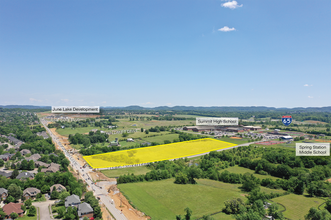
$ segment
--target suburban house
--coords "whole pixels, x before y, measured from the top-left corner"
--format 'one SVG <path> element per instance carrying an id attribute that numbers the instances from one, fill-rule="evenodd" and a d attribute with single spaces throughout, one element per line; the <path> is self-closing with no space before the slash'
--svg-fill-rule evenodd
<path id="1" fill-rule="evenodd" d="M 23 191 L 23 196 L 24 196 L 26 200 L 35 198 L 37 194 L 41 192 L 40 190 L 36 188 L 31 187 L 26 189 Z"/>
<path id="2" fill-rule="evenodd" d="M 4 160 L 5 161 L 9 161 L 7 160 L 11 159 L 11 157 L 15 154 L 6 153 L 1 155 L 0 154 L 0 159 Z"/>
<path id="3" fill-rule="evenodd" d="M 9 135 L 8 140 L 11 140 L 9 141 L 15 145 L 19 144 L 20 142 L 20 146 L 23 142 L 14 137 L 10 136 Z"/>
<path id="4" fill-rule="evenodd" d="M 92 207 L 88 203 L 84 202 L 84 203 L 78 205 L 78 217 L 81 219 L 85 217 L 88 217 L 89 219 L 93 217 L 94 212 Z"/>
<path id="5" fill-rule="evenodd" d="M 24 149 L 20 151 L 21 155 L 25 156 L 27 154 L 31 154 L 31 151 L 27 149 Z"/>
<path id="6" fill-rule="evenodd" d="M 10 178 L 12 174 L 12 171 L 8 172 L 0 171 L 0 176 L 5 176 L 6 178 Z"/>
<path id="7" fill-rule="evenodd" d="M 15 178 L 18 179 L 22 179 L 20 180 L 25 179 L 29 179 L 27 178 L 32 179 L 34 178 L 34 174 L 32 173 L 26 172 L 22 172 Z"/>
<path id="8" fill-rule="evenodd" d="M 55 187 L 57 192 L 62 192 L 63 190 L 67 190 L 66 189 L 63 185 L 59 184 L 55 184 L 51 186 L 50 189 L 50 193 L 52 193 L 54 187 Z"/>
<path id="9" fill-rule="evenodd" d="M 6 218 L 10 218 L 10 214 L 14 212 L 18 214 L 20 218 L 21 217 L 22 217 L 24 213 L 25 212 L 21 209 L 21 205 L 22 207 L 23 203 L 15 203 L 11 202 L 11 203 L 4 205 L 2 209 L 4 210 L 2 211 L 6 213 Z"/>
<path id="10" fill-rule="evenodd" d="M 50 172 L 54 173 L 60 170 L 60 165 L 55 163 L 50 163 L 52 164 L 47 164 L 46 168 L 41 169 L 41 172 Z"/>
<path id="11" fill-rule="evenodd" d="M 44 132 L 37 132 L 36 135 L 41 136 L 45 139 L 49 138 L 49 136 L 48 136 L 46 131 L 42 131 Z"/>
<path id="12" fill-rule="evenodd" d="M 32 160 L 35 161 L 36 161 L 42 157 L 38 154 L 34 154 L 29 157 L 24 158 L 28 161 Z"/>
<path id="13" fill-rule="evenodd" d="M 79 196 L 78 196 L 74 194 L 70 196 L 68 196 L 65 200 L 65 206 L 66 208 L 70 206 L 74 206 L 77 207 L 81 202 Z"/>
<path id="14" fill-rule="evenodd" d="M 8 195 L 8 191 L 6 189 L 2 188 L 0 188 L 0 194 L 2 201 L 6 200 L 6 199 Z"/>
<path id="15" fill-rule="evenodd" d="M 50 165 L 41 161 L 36 161 L 35 163 L 35 167 L 37 167 L 37 168 L 41 166 L 47 167 Z"/>

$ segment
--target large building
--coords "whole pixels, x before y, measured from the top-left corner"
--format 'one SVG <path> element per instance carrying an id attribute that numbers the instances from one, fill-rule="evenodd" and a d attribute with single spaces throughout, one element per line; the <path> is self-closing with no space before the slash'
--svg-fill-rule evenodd
<path id="1" fill-rule="evenodd" d="M 244 129 L 249 130 L 255 131 L 263 129 L 261 127 L 257 126 L 243 126 Z"/>

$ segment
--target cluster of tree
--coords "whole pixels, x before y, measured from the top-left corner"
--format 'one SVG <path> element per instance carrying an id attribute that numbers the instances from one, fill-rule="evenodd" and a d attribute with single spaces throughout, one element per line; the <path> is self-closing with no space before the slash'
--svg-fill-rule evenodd
<path id="1" fill-rule="evenodd" d="M 7 135 L 11 133 L 15 134 L 23 132 L 30 130 L 28 126 L 32 124 L 40 123 L 37 121 L 39 121 L 38 116 L 34 115 L 33 110 L 28 110 L 30 111 L 18 109 L 2 109 L 0 112 L 0 134 L 5 135 Z"/>
<path id="2" fill-rule="evenodd" d="M 39 125 L 34 126 L 29 128 L 32 130 L 32 133 L 36 134 L 36 133 L 45 131 L 47 130 L 43 127 Z"/>
<path id="3" fill-rule="evenodd" d="M 49 154 L 55 151 L 55 147 L 53 143 L 51 138 L 45 139 L 44 140 L 41 136 L 40 138 L 41 138 L 40 140 L 32 141 L 30 142 L 29 140 L 25 143 L 20 146 L 20 150 L 26 149 L 30 150 L 32 154 L 38 153 L 41 154 Z M 37 137 L 39 137 L 38 135 Z"/>
<path id="4" fill-rule="evenodd" d="M 106 142 L 109 135 L 105 133 L 101 133 L 100 131 L 95 131 L 97 132 L 90 131 L 88 135 L 81 134 L 77 133 L 74 135 L 69 135 L 69 140 L 71 144 L 83 144 L 84 147 L 86 147 L 90 146 L 91 143 L 102 143 Z"/>
<path id="5" fill-rule="evenodd" d="M 58 121 L 54 123 L 48 125 L 49 128 L 60 128 L 61 126 L 65 126 L 65 128 L 71 128 L 88 127 L 95 127 L 106 128 L 111 125 L 114 125 L 113 122 L 118 121 L 114 118 L 111 117 L 104 120 L 95 121 L 97 120 L 93 118 L 91 118 L 84 120 L 74 121 L 70 122 L 64 121 Z"/>
<path id="6" fill-rule="evenodd" d="M 14 161 L 13 163 L 12 161 L 11 168 L 11 169 L 24 170 L 34 170 L 35 166 L 35 162 L 32 160 L 28 161 L 24 159 L 20 162 L 19 162 L 15 165 Z M 13 178 L 16 178 L 17 174 L 16 176 Z"/>
<path id="7" fill-rule="evenodd" d="M 269 178 L 263 179 L 260 184 L 263 186 L 276 189 L 281 188 L 290 192 L 301 194 L 307 189 L 310 193 L 311 196 L 324 196 L 331 195 L 331 186 L 330 186 L 322 181 L 330 177 L 331 177 L 331 162 L 329 157 L 296 157 L 294 151 L 290 150 L 270 148 L 242 147 L 226 151 L 218 152 L 212 152 L 208 155 L 203 156 L 207 159 L 216 158 L 230 162 L 230 165 L 237 164 L 240 166 L 255 170 L 255 172 L 264 175 L 269 174 L 273 176 L 283 178 L 274 181 Z M 228 174 L 229 178 L 233 181 L 238 181 L 235 174 Z M 263 158 L 261 159 L 255 159 L 257 158 Z"/>
<path id="8" fill-rule="evenodd" d="M 259 187 L 248 193 L 246 203 L 240 198 L 236 198 L 226 201 L 223 210 L 226 214 L 231 214 L 235 215 L 236 220 L 259 220 L 265 217 L 266 213 L 267 214 L 275 219 L 285 219 L 282 214 L 278 209 L 278 207 L 276 204 L 268 205 L 268 200 L 277 197 L 284 195 L 285 194 L 274 193 L 268 194 L 261 192 Z M 269 206 L 266 212 L 265 205 Z"/>

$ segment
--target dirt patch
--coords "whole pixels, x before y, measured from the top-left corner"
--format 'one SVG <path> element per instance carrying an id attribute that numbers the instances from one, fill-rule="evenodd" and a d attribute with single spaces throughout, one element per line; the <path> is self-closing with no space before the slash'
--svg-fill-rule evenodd
<path id="1" fill-rule="evenodd" d="M 110 178 L 106 176 L 102 173 L 99 171 L 95 171 L 97 172 L 90 172 L 89 174 L 94 181 L 116 181 L 116 179 L 114 178 Z"/>
<path id="2" fill-rule="evenodd" d="M 112 220 L 114 219 L 108 211 L 104 204 L 102 204 L 101 209 L 102 215 L 102 219 L 105 220 Z"/>
<path id="3" fill-rule="evenodd" d="M 122 212 L 126 217 L 127 219 L 134 220 L 145 220 L 150 219 L 150 217 L 145 215 L 145 214 L 135 209 L 130 205 L 128 201 L 122 194 L 116 186 L 117 185 L 113 185 L 109 188 L 108 192 L 109 192 L 108 196 L 112 198 L 114 201 L 116 208 Z M 114 196 L 114 191 L 117 192 Z"/>
<path id="4" fill-rule="evenodd" d="M 243 138 L 237 137 L 229 137 L 232 139 L 241 139 Z"/>
<path id="5" fill-rule="evenodd" d="M 245 197 L 249 194 L 240 194 L 241 196 Z"/>
<path id="6" fill-rule="evenodd" d="M 327 140 L 315 139 L 315 141 L 320 142 L 330 142 L 331 144 L 331 141 L 329 140 Z"/>

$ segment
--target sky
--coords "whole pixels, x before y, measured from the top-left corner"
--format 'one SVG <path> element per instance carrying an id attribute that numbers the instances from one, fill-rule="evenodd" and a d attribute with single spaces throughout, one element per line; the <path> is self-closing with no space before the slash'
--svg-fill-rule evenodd
<path id="1" fill-rule="evenodd" d="M 331 0 L 293 0 L 289 1 L 269 0 L 240 0 L 236 1 L 208 0 L 126 0 L 119 1 L 99 0 L 32 0 L 28 1 L 14 0 L 0 0 L 0 105 L 83 106 L 121 106 L 138 105 L 146 107 L 165 106 L 248 106 L 291 107 L 312 107 L 331 106 L 331 12 Z"/>

